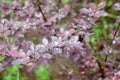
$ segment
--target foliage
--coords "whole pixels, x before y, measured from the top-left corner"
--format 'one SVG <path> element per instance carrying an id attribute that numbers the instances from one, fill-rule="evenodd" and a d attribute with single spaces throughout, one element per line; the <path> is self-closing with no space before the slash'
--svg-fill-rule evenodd
<path id="1" fill-rule="evenodd" d="M 42 80 L 48 80 L 52 78 L 52 80 L 57 80 L 49 76 L 55 74 L 49 74 L 52 73 L 51 67 L 54 66 L 59 65 L 58 74 L 59 75 L 65 77 L 61 80 L 68 80 L 66 79 L 73 80 L 119 80 L 120 76 L 120 53 L 120 36 L 119 32 L 120 22 L 120 14 L 119 16 L 120 5 L 119 1 L 115 0 L 96 0 L 93 2 L 89 2 L 92 0 L 82 0 L 84 1 L 78 0 L 0 0 L 0 68 L 2 79 L 9 80 L 24 80 L 28 78 L 22 76 L 21 69 L 26 71 L 25 74 L 29 72 L 34 73 L 34 69 L 38 77 L 38 79 L 35 74 L 30 77 L 32 80 L 33 78 Z M 58 56 L 64 60 L 58 59 Z M 49 64 L 53 66 L 45 66 Z M 20 67 L 24 65 L 24 69 Z M 51 73 L 47 70 L 49 68 Z M 71 65 L 77 65 L 75 67 Z M 15 65 L 20 65 L 18 67 Z M 57 76 L 57 71 L 56 74 Z"/>
<path id="2" fill-rule="evenodd" d="M 7 68 L 5 73 L 0 72 L 0 73 L 2 76 L 3 80 L 27 80 L 25 78 L 20 75 L 19 70 L 19 69 L 23 67 L 21 66 L 14 66 L 10 68 Z M 4 77 L 4 75 L 5 75 L 5 76 Z"/>
<path id="3" fill-rule="evenodd" d="M 37 80 L 49 80 L 50 75 L 48 69 L 48 65 L 44 67 L 42 66 L 41 65 L 37 71 L 36 69 L 36 74 L 37 74 L 39 79 Z"/>

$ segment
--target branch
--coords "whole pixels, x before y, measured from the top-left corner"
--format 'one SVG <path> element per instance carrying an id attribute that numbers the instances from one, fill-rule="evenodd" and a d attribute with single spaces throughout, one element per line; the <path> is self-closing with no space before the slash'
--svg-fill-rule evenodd
<path id="1" fill-rule="evenodd" d="M 47 22 L 47 19 L 44 14 L 42 10 L 40 5 L 40 1 L 38 0 L 35 1 L 37 2 L 33 2 L 38 6 L 38 8 L 42 15 L 45 22 Z"/>
<path id="2" fill-rule="evenodd" d="M 120 27 L 120 22 L 119 25 L 117 27 L 113 36 L 114 36 L 112 40 L 115 40 L 116 37 Z"/>
<path id="3" fill-rule="evenodd" d="M 101 77 L 104 78 L 105 78 L 105 75 L 103 67 L 101 63 L 97 60 L 98 65 L 99 67 L 99 71 L 97 71 L 101 73 Z"/>
<path id="4" fill-rule="evenodd" d="M 120 22 L 119 24 L 116 28 L 114 33 L 112 41 L 112 45 L 110 46 L 113 46 L 113 41 L 114 41 L 116 37 L 120 27 Z M 108 53 L 105 57 L 105 60 L 104 61 L 106 62 L 108 58 Z M 111 49 L 110 47 L 109 51 Z"/>

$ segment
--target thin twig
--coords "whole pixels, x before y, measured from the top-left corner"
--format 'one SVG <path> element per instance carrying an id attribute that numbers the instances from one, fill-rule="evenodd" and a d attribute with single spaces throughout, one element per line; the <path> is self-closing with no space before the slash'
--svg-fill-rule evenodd
<path id="1" fill-rule="evenodd" d="M 45 16 L 42 10 L 40 5 L 40 1 L 38 0 L 36 0 L 35 4 L 39 7 L 38 8 L 42 15 L 45 22 L 47 22 L 47 18 Z"/>
<path id="2" fill-rule="evenodd" d="M 97 71 L 101 73 L 101 77 L 104 78 L 105 78 L 105 75 L 103 67 L 101 63 L 97 60 L 98 65 L 99 67 L 99 71 Z"/>
<path id="3" fill-rule="evenodd" d="M 119 24 L 116 28 L 113 36 L 112 42 L 114 41 L 116 37 L 120 27 L 120 22 Z M 104 61 L 106 62 L 108 58 L 108 53 L 105 57 L 105 60 Z M 112 44 L 111 46 L 113 46 L 113 43 Z M 109 51 L 111 49 L 110 47 Z"/>
<path id="4" fill-rule="evenodd" d="M 119 25 L 117 27 L 113 36 L 113 39 L 111 40 L 115 40 L 116 37 L 120 27 L 120 22 Z"/>

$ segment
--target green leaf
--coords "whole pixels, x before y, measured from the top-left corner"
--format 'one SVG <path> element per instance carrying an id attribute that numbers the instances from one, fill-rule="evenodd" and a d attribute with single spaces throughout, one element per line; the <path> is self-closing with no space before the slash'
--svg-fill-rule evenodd
<path id="1" fill-rule="evenodd" d="M 4 59 L 4 57 L 0 56 L 0 61 L 1 63 Z"/>
<path id="2" fill-rule="evenodd" d="M 68 3 L 69 2 L 65 1 L 63 3 L 64 6 L 68 5 Z"/>
<path id="3" fill-rule="evenodd" d="M 14 42 L 14 38 L 12 37 L 10 37 L 9 40 L 10 42 Z"/>
<path id="4" fill-rule="evenodd" d="M 109 3 L 108 1 L 107 6 L 112 6 L 113 3 L 112 0 L 109 0 Z"/>
<path id="5" fill-rule="evenodd" d="M 96 41 L 95 37 L 91 37 L 91 42 L 94 44 L 96 44 Z"/>
<path id="6" fill-rule="evenodd" d="M 7 5 L 8 4 L 12 4 L 13 0 L 6 0 Z"/>
<path id="7" fill-rule="evenodd" d="M 112 25 L 114 25 L 116 27 L 120 24 L 116 22 Z"/>
<path id="8" fill-rule="evenodd" d="M 17 70 L 17 80 L 21 80 L 19 78 L 19 70 Z"/>
<path id="9" fill-rule="evenodd" d="M 10 15 L 11 18 L 13 18 L 15 14 L 12 12 Z"/>
<path id="10" fill-rule="evenodd" d="M 21 3 L 24 4 L 26 0 L 21 0 Z"/>
<path id="11" fill-rule="evenodd" d="M 116 15 L 109 13 L 108 17 L 109 16 L 111 18 L 116 19 L 118 17 Z"/>
<path id="12" fill-rule="evenodd" d="M 46 66 L 40 66 L 38 70 L 34 72 L 37 74 L 37 75 L 39 79 L 40 80 L 49 80 L 50 76 L 49 77 L 50 74 L 48 70 L 48 65 Z"/>
<path id="13" fill-rule="evenodd" d="M 63 24 L 62 27 L 65 29 L 67 26 L 67 24 Z"/>
<path id="14" fill-rule="evenodd" d="M 103 20 L 104 29 L 107 29 L 108 28 L 107 21 L 105 20 Z"/>

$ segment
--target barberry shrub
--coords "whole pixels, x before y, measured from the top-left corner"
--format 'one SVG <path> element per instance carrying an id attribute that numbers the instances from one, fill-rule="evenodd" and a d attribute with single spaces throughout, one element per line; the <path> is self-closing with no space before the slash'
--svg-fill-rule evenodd
<path id="1" fill-rule="evenodd" d="M 87 0 L 80 1 L 78 0 L 0 0 L 0 71 L 5 72 L 6 69 L 11 67 L 15 65 L 22 65 L 26 68 L 28 72 L 33 71 L 39 68 L 39 64 L 44 66 L 50 64 L 50 72 L 55 74 L 51 74 L 51 79 L 54 80 L 55 75 L 57 79 L 59 75 L 60 76 L 58 80 L 120 80 L 120 49 L 119 51 L 120 45 L 120 36 L 119 32 L 120 22 L 120 17 L 119 13 L 120 7 L 120 3 L 117 1 L 112 1 L 102 2 L 98 1 L 98 3 L 90 2 Z M 54 66 L 58 66 L 57 68 Z"/>

